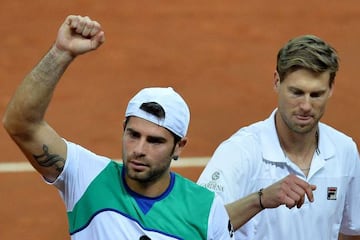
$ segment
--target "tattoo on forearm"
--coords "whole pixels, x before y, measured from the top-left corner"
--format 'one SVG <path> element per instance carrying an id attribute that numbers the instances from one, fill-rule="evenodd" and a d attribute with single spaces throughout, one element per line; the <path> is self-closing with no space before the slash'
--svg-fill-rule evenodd
<path id="1" fill-rule="evenodd" d="M 44 153 L 40 155 L 33 155 L 33 156 L 39 164 L 40 166 L 45 167 L 51 167 L 55 166 L 57 171 L 60 172 L 62 171 L 65 163 L 65 161 L 63 158 L 56 154 L 50 154 L 49 151 L 48 146 L 44 144 L 43 147 L 43 151 Z"/>

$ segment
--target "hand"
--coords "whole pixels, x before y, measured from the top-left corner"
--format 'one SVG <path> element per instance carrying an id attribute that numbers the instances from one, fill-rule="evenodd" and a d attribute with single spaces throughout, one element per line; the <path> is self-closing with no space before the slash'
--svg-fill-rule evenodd
<path id="1" fill-rule="evenodd" d="M 263 194 L 261 197 L 262 203 L 265 208 L 275 208 L 281 205 L 286 205 L 290 209 L 296 206 L 299 208 L 301 207 L 305 200 L 305 194 L 311 203 L 314 201 L 313 192 L 316 188 L 316 186 L 310 184 L 294 175 L 291 174 L 277 182 L 269 186 L 263 190 Z"/>
<path id="2" fill-rule="evenodd" d="M 97 49 L 105 40 L 105 36 L 100 24 L 96 21 L 91 20 L 89 17 L 83 17 L 81 16 L 69 15 L 59 29 L 57 38 L 54 46 L 58 52 L 59 51 L 65 52 L 73 57 Z"/>

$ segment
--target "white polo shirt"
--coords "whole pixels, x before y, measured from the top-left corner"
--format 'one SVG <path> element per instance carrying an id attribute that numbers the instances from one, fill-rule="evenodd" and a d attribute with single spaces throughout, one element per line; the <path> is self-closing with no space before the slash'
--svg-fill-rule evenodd
<path id="1" fill-rule="evenodd" d="M 241 129 L 228 139 L 221 143 L 198 180 L 199 184 L 218 193 L 227 204 L 259 190 L 283 178 L 292 173 L 318 187 L 314 192 L 314 202 L 310 203 L 308 198 L 300 209 L 295 208 L 289 209 L 283 205 L 275 209 L 267 209 L 259 213 L 240 229 L 236 233 L 236 239 L 263 240 L 280 240 L 284 239 L 299 240 L 315 239 L 320 240 L 337 240 L 339 232 L 349 235 L 360 235 L 360 166 L 359 153 L 355 143 L 351 138 L 323 123 L 319 123 L 319 151 L 314 154 L 308 177 L 304 175 L 300 169 L 286 157 L 280 146 L 274 123 L 275 109 L 269 118 Z"/>

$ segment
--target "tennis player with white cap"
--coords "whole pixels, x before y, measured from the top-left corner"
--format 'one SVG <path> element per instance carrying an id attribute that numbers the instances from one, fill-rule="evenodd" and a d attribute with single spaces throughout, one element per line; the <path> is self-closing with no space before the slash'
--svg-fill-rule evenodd
<path id="1" fill-rule="evenodd" d="M 43 58 L 25 78 L 10 101 L 3 119 L 4 127 L 34 167 L 44 178 L 46 182 L 55 186 L 59 191 L 66 207 L 71 239 L 117 240 L 122 239 L 140 240 L 153 239 L 159 240 L 172 239 L 233 239 L 233 230 L 223 203 L 210 191 L 175 173 L 170 171 L 171 160 L 178 158 L 187 141 L 186 135 L 190 119 L 189 109 L 182 97 L 171 88 L 147 88 L 142 90 L 131 99 L 125 113 L 122 154 L 123 163 L 116 162 L 106 157 L 98 155 L 61 137 L 44 119 L 45 114 L 56 86 L 66 69 L 77 56 L 98 48 L 105 40 L 104 33 L 99 23 L 86 17 L 72 15 L 67 17 L 60 29 L 55 43 Z"/>

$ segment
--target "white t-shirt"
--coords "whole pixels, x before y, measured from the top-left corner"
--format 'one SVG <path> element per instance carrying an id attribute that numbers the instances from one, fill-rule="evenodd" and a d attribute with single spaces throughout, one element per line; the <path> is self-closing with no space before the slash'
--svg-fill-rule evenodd
<path id="1" fill-rule="evenodd" d="M 292 173 L 318 187 L 314 192 L 314 202 L 310 203 L 308 198 L 300 209 L 295 208 L 289 209 L 283 205 L 275 209 L 266 209 L 258 214 L 235 233 L 236 239 L 249 240 L 280 240 L 284 239 L 297 240 L 337 240 L 339 232 L 349 235 L 360 235 L 360 165 L 359 154 L 355 142 L 349 137 L 323 123 L 319 123 L 319 143 L 318 150 L 313 157 L 308 177 L 304 175 L 300 169 L 286 157 L 280 146 L 275 127 L 274 120 L 275 110 L 268 119 L 241 129 L 228 139 L 221 143 L 198 180 L 198 184 L 216 192 L 222 197 L 225 203 L 230 203 L 270 185 Z"/>
<path id="2" fill-rule="evenodd" d="M 123 164 L 95 154 L 73 143 L 67 142 L 67 159 L 63 171 L 53 184 L 58 188 L 66 206 L 71 239 L 78 240 L 89 240 L 93 239 L 116 240 L 123 239 L 140 240 L 157 239 L 155 240 L 194 239 L 233 239 L 233 233 L 226 210 L 221 199 L 216 197 L 214 193 L 175 173 L 171 173 L 171 183 L 167 190 L 158 197 L 151 198 L 140 195 L 130 190 L 124 180 Z"/>

